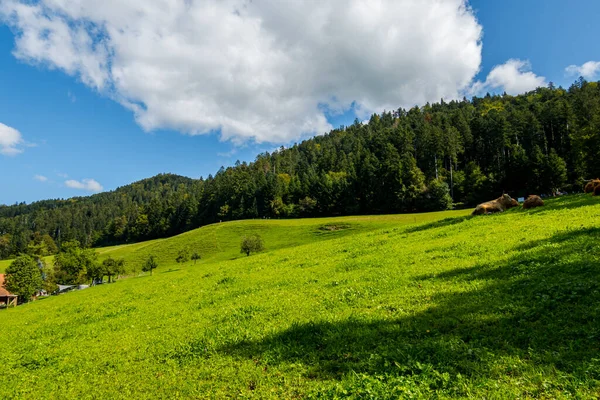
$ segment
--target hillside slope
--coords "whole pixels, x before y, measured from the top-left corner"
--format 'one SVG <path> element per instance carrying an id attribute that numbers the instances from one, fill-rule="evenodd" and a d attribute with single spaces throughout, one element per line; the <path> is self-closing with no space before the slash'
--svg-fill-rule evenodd
<path id="1" fill-rule="evenodd" d="M 51 298 L 0 313 L 0 364 L 5 368 L 0 398 L 117 398 L 232 397 L 281 398 L 350 396 L 365 398 L 430 397 L 518 398 L 594 398 L 600 389 L 600 363 L 597 356 L 600 327 L 600 246 L 600 205 L 596 197 L 572 196 L 549 201 L 546 207 L 530 211 L 512 210 L 499 215 L 453 218 L 414 225 L 396 225 L 328 240 L 288 247 L 234 260 L 210 262 L 171 271 L 167 266 L 153 276 L 145 276 Z"/>
<path id="2" fill-rule="evenodd" d="M 410 224 L 431 222 L 446 218 L 458 217 L 468 215 L 472 210 L 455 210 L 451 211 L 413 214 L 324 218 L 243 220 L 213 224 L 166 239 L 160 239 L 128 245 L 115 246 L 97 249 L 101 260 L 105 257 L 124 258 L 129 272 L 135 267 L 139 272 L 142 264 L 149 255 L 154 255 L 159 263 L 159 268 L 171 268 L 180 250 L 197 251 L 202 258 L 197 265 L 247 257 L 240 253 L 240 241 L 243 236 L 257 233 L 264 239 L 265 251 L 270 251 L 338 238 L 374 230 Z M 185 264 L 192 265 L 193 261 Z"/>
<path id="3" fill-rule="evenodd" d="M 214 224 L 203 227 L 169 238 L 152 240 L 136 243 L 96 248 L 100 261 L 107 257 L 122 258 L 126 261 L 126 269 L 128 275 L 141 271 L 141 266 L 149 255 L 154 255 L 159 263 L 159 270 L 166 267 L 171 269 L 180 250 L 186 249 L 190 252 L 198 252 L 202 258 L 197 264 L 235 259 L 246 256 L 240 253 L 240 241 L 243 236 L 258 233 L 264 240 L 267 251 L 325 240 L 382 228 L 408 224 L 430 222 L 445 218 L 467 215 L 471 210 L 455 210 L 451 211 L 411 214 L 296 219 L 263 219 L 235 221 Z M 13 260 L 0 260 L 0 273 L 4 272 Z M 46 264 L 51 265 L 53 261 L 53 256 L 44 257 Z"/>

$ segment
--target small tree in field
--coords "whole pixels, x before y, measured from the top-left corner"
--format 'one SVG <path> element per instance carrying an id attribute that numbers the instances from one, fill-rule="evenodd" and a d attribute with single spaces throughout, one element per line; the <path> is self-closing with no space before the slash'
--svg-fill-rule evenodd
<path id="1" fill-rule="evenodd" d="M 155 269 L 158 267 L 158 263 L 156 261 L 154 256 L 152 255 L 151 254 L 144 264 L 142 268 L 142 271 L 147 272 L 151 272 L 151 276 L 153 273 L 153 269 Z"/>
<path id="2" fill-rule="evenodd" d="M 5 289 L 18 296 L 21 301 L 29 301 L 34 294 L 40 289 L 42 288 L 43 282 L 41 271 L 35 259 L 27 255 L 23 255 L 15 259 L 6 270 L 6 274 Z"/>
<path id="3" fill-rule="evenodd" d="M 195 252 L 194 252 L 191 257 L 191 258 L 194 262 L 195 265 L 197 261 L 201 259 L 201 257 L 199 253 Z"/>
<path id="4" fill-rule="evenodd" d="M 118 276 L 124 272 L 125 259 L 120 259 L 116 260 L 109 256 L 109 257 L 102 262 L 102 274 L 101 272 L 102 278 L 105 274 L 107 277 L 110 284 L 113 280 L 113 276 Z"/>
<path id="5" fill-rule="evenodd" d="M 264 246 L 262 238 L 257 234 L 242 237 L 241 248 L 241 253 L 245 253 L 248 257 L 252 252 L 259 252 L 263 250 Z"/>
<path id="6" fill-rule="evenodd" d="M 189 253 L 187 249 L 184 249 L 180 250 L 176 259 L 176 262 L 179 263 L 183 263 L 187 262 L 190 258 Z"/>

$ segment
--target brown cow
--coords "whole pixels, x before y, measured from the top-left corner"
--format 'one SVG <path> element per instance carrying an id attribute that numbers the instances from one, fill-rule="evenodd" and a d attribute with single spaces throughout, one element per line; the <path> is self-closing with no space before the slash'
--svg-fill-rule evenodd
<path id="1" fill-rule="evenodd" d="M 529 209 L 537 207 L 544 206 L 544 202 L 541 198 L 540 196 L 534 195 L 529 195 L 528 197 L 523 204 L 523 209 Z"/>
<path id="2" fill-rule="evenodd" d="M 584 190 L 585 193 L 594 193 L 596 187 L 600 186 L 600 179 L 593 179 L 586 184 Z"/>
<path id="3" fill-rule="evenodd" d="M 507 209 L 518 206 L 519 204 L 516 200 L 512 199 L 508 194 L 503 194 L 502 196 L 495 200 L 483 203 L 478 205 L 473 212 L 472 215 L 477 215 L 488 214 L 505 211 Z"/>

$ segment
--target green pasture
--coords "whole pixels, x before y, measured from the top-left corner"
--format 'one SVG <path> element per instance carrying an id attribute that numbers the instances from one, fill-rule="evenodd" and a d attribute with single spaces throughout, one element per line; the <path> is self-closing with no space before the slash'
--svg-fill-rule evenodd
<path id="1" fill-rule="evenodd" d="M 97 249 L 101 260 L 105 257 L 122 258 L 126 259 L 126 268 L 130 271 L 138 266 L 137 272 L 149 255 L 154 255 L 159 263 L 159 268 L 172 268 L 175 260 L 180 250 L 187 249 L 191 252 L 198 252 L 202 258 L 197 264 L 221 262 L 246 257 L 240 250 L 241 238 L 245 235 L 257 233 L 264 239 L 266 251 L 270 251 L 338 238 L 388 227 L 435 221 L 446 218 L 468 215 L 471 210 L 456 210 L 442 212 L 415 214 L 341 217 L 329 218 L 287 219 L 244 220 L 213 224 L 166 239 L 161 239 L 139 243 L 101 248 Z"/>
<path id="2" fill-rule="evenodd" d="M 159 267 L 172 266 L 180 250 L 187 249 L 191 252 L 197 251 L 202 257 L 202 262 L 212 262 L 228 260 L 246 256 L 240 253 L 241 237 L 248 234 L 258 233 L 265 239 L 267 250 L 271 250 L 303 244 L 391 226 L 428 222 L 455 216 L 467 215 L 470 210 L 455 210 L 441 212 L 410 214 L 297 219 L 269 219 L 236 221 L 213 224 L 166 239 L 157 239 L 144 242 L 96 248 L 100 260 L 110 256 L 114 258 L 123 258 L 127 261 L 126 268 L 130 273 L 141 271 L 141 266 L 149 255 L 155 255 L 159 263 Z M 0 260 L 0 273 L 3 273 L 13 260 Z M 47 265 L 51 265 L 53 260 L 52 256 L 43 258 Z"/>
<path id="3" fill-rule="evenodd" d="M 217 224 L 168 239 L 99 250 L 102 256 L 124 257 L 131 266 L 152 252 L 162 264 L 153 276 L 142 275 L 0 311 L 0 364 L 3 370 L 0 398 L 124 398 L 358 398 L 362 399 L 399 398 L 596 398 L 600 392 L 600 198 L 578 195 L 549 200 L 545 207 L 528 211 L 515 209 L 496 215 L 469 217 L 469 210 L 435 214 L 295 220 L 248 221 Z M 240 235 L 256 232 L 263 236 L 267 251 L 248 257 L 239 254 Z M 202 262 L 179 265 L 173 261 L 179 248 L 197 249 L 203 256 Z"/>

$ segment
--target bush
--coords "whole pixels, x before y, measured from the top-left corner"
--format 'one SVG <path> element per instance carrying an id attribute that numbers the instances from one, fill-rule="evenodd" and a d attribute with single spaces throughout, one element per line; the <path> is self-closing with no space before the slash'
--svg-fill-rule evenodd
<path id="1" fill-rule="evenodd" d="M 257 234 L 253 234 L 255 235 L 243 236 L 241 244 L 241 253 L 245 253 L 248 257 L 252 252 L 258 252 L 264 250 L 264 244 L 262 238 Z"/>

